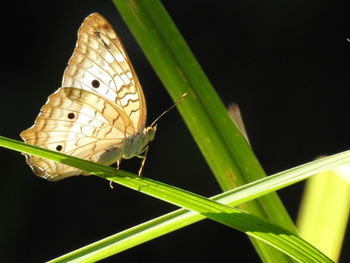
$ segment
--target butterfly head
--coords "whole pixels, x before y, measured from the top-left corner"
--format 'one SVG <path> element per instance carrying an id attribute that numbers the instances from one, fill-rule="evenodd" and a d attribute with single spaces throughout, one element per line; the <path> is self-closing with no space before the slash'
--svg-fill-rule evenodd
<path id="1" fill-rule="evenodd" d="M 148 141 L 153 141 L 154 139 L 157 128 L 157 127 L 156 123 L 155 125 L 144 128 L 143 134 L 144 134 L 147 139 L 148 137 Z"/>
<path id="2" fill-rule="evenodd" d="M 155 135 L 157 127 L 157 125 L 152 125 L 154 126 L 151 126 L 144 128 L 143 132 L 139 134 L 138 145 L 139 143 L 139 149 L 138 153 L 141 154 L 144 152 L 146 147 L 147 147 L 148 143 L 154 140 Z"/>

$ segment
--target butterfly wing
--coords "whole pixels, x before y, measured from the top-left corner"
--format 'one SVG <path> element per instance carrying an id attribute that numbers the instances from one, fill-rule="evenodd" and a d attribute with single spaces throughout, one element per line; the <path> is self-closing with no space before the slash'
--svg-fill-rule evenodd
<path id="1" fill-rule="evenodd" d="M 134 136 L 144 129 L 146 118 L 146 104 L 142 89 L 132 65 L 120 40 L 112 27 L 104 17 L 97 13 L 93 13 L 84 20 L 78 32 L 77 43 L 64 74 L 61 88 L 51 95 L 31 128 L 21 133 L 21 137 L 27 143 L 48 149 L 62 152 L 73 156 L 108 165 L 122 158 L 126 138 Z M 57 180 L 82 173 L 81 170 L 38 157 L 27 155 L 27 161 L 37 175 L 50 180 Z"/>
<path id="2" fill-rule="evenodd" d="M 135 133 L 135 129 L 130 119 L 121 108 L 114 103 L 95 93 L 90 92 L 83 89 L 73 88 L 60 88 L 53 94 L 48 99 L 47 103 L 42 107 L 41 111 L 32 127 L 22 132 L 21 136 L 26 143 L 96 162 L 109 165 L 115 162 L 121 158 L 124 140 L 127 134 L 131 134 Z M 82 173 L 82 171 L 78 169 L 35 156 L 27 155 L 27 162 L 38 176 L 54 181 Z"/>
<path id="3" fill-rule="evenodd" d="M 97 13 L 93 13 L 86 18 L 79 29 L 77 43 L 72 56 L 69 61 L 63 77 L 62 87 L 76 87 L 96 93 L 118 105 L 130 119 L 137 131 L 142 131 L 145 125 L 146 117 L 146 104 L 142 88 L 128 56 L 122 43 L 110 24 L 103 16 Z"/>

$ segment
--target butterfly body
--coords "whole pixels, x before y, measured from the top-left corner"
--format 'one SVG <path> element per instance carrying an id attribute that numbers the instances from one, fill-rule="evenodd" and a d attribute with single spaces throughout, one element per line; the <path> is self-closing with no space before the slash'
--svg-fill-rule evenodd
<path id="1" fill-rule="evenodd" d="M 156 126 L 151 126 L 146 128 L 145 128 L 142 133 L 139 133 L 134 136 L 129 138 L 125 141 L 122 156 L 123 159 L 129 159 L 134 157 L 141 156 L 146 150 L 147 144 L 151 141 L 153 141 L 155 134 L 156 130 Z"/>
<path id="2" fill-rule="evenodd" d="M 109 165 L 121 160 L 143 155 L 147 149 L 147 144 L 154 139 L 156 126 L 145 127 L 146 117 L 146 104 L 142 89 L 131 63 L 119 38 L 107 20 L 98 13 L 93 13 L 85 19 L 78 32 L 77 44 L 65 70 L 61 88 L 51 95 L 46 103 L 42 108 L 32 127 L 22 132 L 21 137 L 27 143 L 99 163 Z M 54 181 L 75 175 L 86 173 L 78 169 L 35 156 L 26 155 L 27 162 L 38 176 Z"/>
<path id="3" fill-rule="evenodd" d="M 151 126 L 144 129 L 142 133 L 138 133 L 133 136 L 129 137 L 125 139 L 122 146 L 118 146 L 107 148 L 106 150 L 99 158 L 96 162 L 103 164 L 108 165 L 115 163 L 123 159 L 130 159 L 134 157 L 143 157 L 143 155 L 147 151 L 148 143 L 153 141 L 155 134 L 156 130 L 156 126 Z"/>

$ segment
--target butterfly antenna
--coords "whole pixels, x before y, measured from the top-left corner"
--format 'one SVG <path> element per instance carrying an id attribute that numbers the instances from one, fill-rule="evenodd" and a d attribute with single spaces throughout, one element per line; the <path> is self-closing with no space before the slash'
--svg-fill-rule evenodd
<path id="1" fill-rule="evenodd" d="M 184 93 L 175 103 L 161 114 L 152 122 L 151 126 L 153 127 L 160 118 L 167 113 L 172 109 L 178 104 L 184 100 L 184 99 L 188 94 L 189 93 Z"/>

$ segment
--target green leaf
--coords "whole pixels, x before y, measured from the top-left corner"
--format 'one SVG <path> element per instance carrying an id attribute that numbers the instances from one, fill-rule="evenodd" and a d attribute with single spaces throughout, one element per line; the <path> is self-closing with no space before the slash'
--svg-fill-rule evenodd
<path id="1" fill-rule="evenodd" d="M 223 191 L 257 180 L 266 176 L 262 168 L 248 144 L 231 120 L 224 105 L 209 81 L 178 30 L 159 0 L 134 0 L 130 1 L 120 0 L 113 0 L 116 6 L 149 61 L 168 92 L 175 101 L 185 93 L 189 94 L 184 102 L 180 103 L 178 108 L 191 133 Z M 277 195 L 272 193 L 252 202 L 246 203 L 240 207 L 248 212 L 269 220 L 296 233 L 295 226 Z M 264 262 L 289 262 L 290 259 L 270 248 L 258 242 L 253 241 L 256 249 Z"/>
<path id="2" fill-rule="evenodd" d="M 260 240 L 282 251 L 300 262 L 331 262 L 328 258 L 302 239 L 287 230 L 259 218 L 239 210 L 184 190 L 144 177 L 140 177 L 120 170 L 117 172 L 114 168 L 105 166 L 60 153 L 51 151 L 6 138 L 0 136 L 0 145 L 15 150 L 67 164 L 108 179 L 128 187 L 190 210 L 200 213 L 201 215 L 228 226 L 234 228 Z M 102 257 L 97 248 L 101 248 L 102 244 L 98 243 L 90 247 L 83 249 L 83 256 L 77 252 L 79 262 L 93 262 Z M 111 255 L 105 252 L 102 258 Z M 68 262 L 63 259 L 56 262 Z M 90 253 L 92 251 L 97 253 Z"/>
<path id="3" fill-rule="evenodd" d="M 300 210 L 298 217 L 298 223 L 300 235 L 318 248 L 324 253 L 337 262 L 339 257 L 345 234 L 350 212 L 350 165 L 345 165 L 329 171 L 323 172 L 314 176 L 308 180 L 306 185 Z"/>
<path id="4" fill-rule="evenodd" d="M 88 245 L 51 261 L 52 262 L 66 262 L 73 259 L 80 260 L 85 257 L 90 256 L 98 260 L 125 250 L 158 237 L 189 225 L 206 218 L 196 212 L 180 209 L 175 211 L 141 224 Z M 231 206 L 235 206 L 247 201 L 249 201 L 264 194 L 272 192 L 305 179 L 318 172 L 327 170 L 350 163 L 350 150 L 339 154 L 299 166 L 262 179 L 258 181 L 245 185 L 210 198 L 212 199 Z M 308 253 L 312 254 L 312 250 Z"/>

